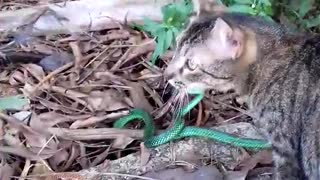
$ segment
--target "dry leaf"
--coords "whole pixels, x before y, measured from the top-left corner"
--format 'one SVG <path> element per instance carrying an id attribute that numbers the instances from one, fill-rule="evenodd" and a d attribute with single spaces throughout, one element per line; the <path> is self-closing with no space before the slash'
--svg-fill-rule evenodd
<path id="1" fill-rule="evenodd" d="M 22 65 L 29 73 L 39 81 L 41 81 L 45 76 L 45 74 L 41 66 L 39 66 L 35 64 L 26 64 Z"/>
<path id="2" fill-rule="evenodd" d="M 70 142 L 72 141 L 66 141 L 72 143 L 68 146 L 69 148 L 68 153 L 69 151 L 69 156 L 66 160 L 65 158 L 65 163 L 63 165 L 57 166 L 59 164 L 53 163 L 51 163 L 54 169 L 60 172 L 64 172 L 65 170 L 69 168 L 76 159 L 77 158 L 80 156 L 80 152 L 78 144 L 74 143 Z M 67 143 L 62 143 L 65 144 Z M 64 142 L 66 142 L 65 140 Z"/>
<path id="3" fill-rule="evenodd" d="M 148 113 L 152 113 L 153 109 L 153 108 L 150 104 L 145 96 L 142 86 L 137 83 L 131 82 L 126 83 L 132 88 L 129 90 L 131 99 L 132 99 L 134 106 L 134 108 L 137 108 L 142 109 L 148 112 Z"/>
<path id="4" fill-rule="evenodd" d="M 44 163 L 46 161 L 38 161 L 32 166 L 34 166 L 32 170 L 29 175 L 42 175 L 46 174 L 53 173 L 53 171 L 47 167 L 49 167 L 49 165 Z"/>
<path id="5" fill-rule="evenodd" d="M 56 169 L 64 164 L 69 158 L 70 154 L 64 149 L 62 150 L 61 150 L 52 156 L 49 160 L 50 163 L 54 169 Z"/>
<path id="6" fill-rule="evenodd" d="M 3 180 L 10 180 L 14 174 L 14 170 L 9 164 L 5 163 L 1 163 L 0 166 L 0 179 Z"/>
<path id="7" fill-rule="evenodd" d="M 70 121 L 70 119 L 68 117 L 58 113 L 52 111 L 52 112 L 43 113 L 39 115 L 33 114 L 30 121 L 30 127 L 36 130 L 40 131 L 44 131 L 48 128 L 60 123 Z"/>
<path id="8" fill-rule="evenodd" d="M 87 99 L 87 102 L 93 107 L 95 111 L 115 111 L 121 109 L 125 109 L 129 108 L 127 104 L 125 103 L 124 102 L 124 98 L 122 94 L 117 91 L 113 89 L 108 89 L 110 90 L 102 91 L 92 91 Z"/>
<path id="9" fill-rule="evenodd" d="M 50 151 L 52 152 L 46 151 L 45 153 L 43 152 L 39 154 L 33 152 L 21 146 L 19 147 L 0 146 L 0 152 L 5 153 L 7 153 L 15 155 L 26 158 L 26 159 L 35 160 L 40 160 L 47 159 L 54 155 L 57 152 L 55 151 Z"/>
<path id="10" fill-rule="evenodd" d="M 147 173 L 147 174 L 143 176 L 146 177 L 164 180 L 223 180 L 223 176 L 216 167 L 212 166 L 201 166 L 203 167 L 199 167 L 197 171 L 191 172 L 187 172 L 185 171 L 181 168 L 171 169 L 167 169 L 160 171 Z"/>
<path id="11" fill-rule="evenodd" d="M 9 81 L 10 85 L 18 85 L 24 83 L 26 80 L 26 78 L 22 72 L 18 70 L 14 71 L 9 77 Z"/>
<path id="12" fill-rule="evenodd" d="M 247 170 L 249 171 L 257 166 L 257 164 L 271 164 L 272 162 L 272 155 L 271 151 L 267 150 L 262 150 L 264 151 L 260 151 L 252 156 L 248 158 L 243 160 L 237 167 L 236 169 Z"/>
<path id="13" fill-rule="evenodd" d="M 143 142 L 141 144 L 140 142 L 141 156 L 141 166 L 142 166 L 146 165 L 149 160 L 151 156 L 151 152 L 150 149 L 146 148 Z"/>
<path id="14" fill-rule="evenodd" d="M 126 136 L 120 136 L 114 140 L 112 144 L 112 147 L 118 149 L 124 149 L 130 144 L 134 141 L 134 139 L 130 137 Z"/>
<path id="15" fill-rule="evenodd" d="M 54 48 L 44 44 L 35 44 L 34 46 L 33 44 L 34 51 L 38 52 L 42 54 L 53 54 L 56 50 Z"/>
<path id="16" fill-rule="evenodd" d="M 244 170 L 242 171 L 229 171 L 224 174 L 224 180 L 245 180 L 247 176 L 248 172 L 249 171 Z"/>
<path id="17" fill-rule="evenodd" d="M 20 130 L 19 131 L 19 133 L 23 134 L 26 139 L 26 142 L 29 150 L 37 154 L 51 154 L 58 151 L 57 148 L 57 142 L 55 142 L 52 138 L 48 140 L 45 135 L 38 132 L 16 119 L 16 118 L 2 114 L 2 117 L 6 119 L 6 120 L 12 128 Z"/>

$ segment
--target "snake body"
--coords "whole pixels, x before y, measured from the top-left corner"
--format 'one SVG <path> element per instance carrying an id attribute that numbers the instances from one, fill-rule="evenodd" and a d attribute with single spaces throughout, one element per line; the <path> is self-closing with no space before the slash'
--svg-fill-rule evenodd
<path id="1" fill-rule="evenodd" d="M 183 107 L 180 112 L 177 116 L 172 127 L 163 133 L 155 136 L 154 134 L 155 128 L 151 117 L 148 113 L 143 110 L 139 109 L 134 109 L 130 111 L 129 115 L 123 117 L 119 119 L 115 122 L 114 127 L 119 128 L 124 128 L 126 124 L 132 121 L 137 120 L 143 121 L 145 125 L 144 128 L 144 143 L 147 148 L 153 148 L 169 142 L 175 140 L 187 137 L 199 137 L 211 139 L 218 142 L 227 144 L 235 146 L 254 150 L 259 149 L 263 149 L 270 148 L 271 144 L 264 140 L 257 139 L 243 138 L 232 135 L 218 130 L 201 128 L 193 126 L 185 126 L 184 124 L 183 117 L 202 100 L 204 96 L 203 93 L 196 94 L 194 99 L 190 101 L 190 103 Z"/>

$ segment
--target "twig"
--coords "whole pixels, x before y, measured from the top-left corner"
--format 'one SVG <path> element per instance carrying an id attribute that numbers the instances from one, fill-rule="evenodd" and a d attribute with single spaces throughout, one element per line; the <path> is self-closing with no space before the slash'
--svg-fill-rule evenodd
<path id="1" fill-rule="evenodd" d="M 24 180 L 28 173 L 31 167 L 31 165 L 30 167 L 31 163 L 30 159 L 26 159 L 24 167 L 22 172 L 19 178 L 19 180 Z"/>
<path id="2" fill-rule="evenodd" d="M 115 71 L 119 69 L 123 64 L 141 55 L 145 54 L 154 50 L 155 46 L 155 42 L 153 41 L 150 42 L 148 38 L 147 40 L 145 40 L 140 44 L 143 44 L 143 46 L 132 47 L 128 49 L 126 53 L 121 57 L 111 69 L 111 71 Z M 144 43 L 147 41 L 151 43 L 148 44 Z"/>
<path id="3" fill-rule="evenodd" d="M 77 92 L 73 90 L 68 90 L 65 88 L 56 86 L 52 86 L 51 89 L 51 90 L 59 93 L 66 96 L 71 99 L 72 99 L 77 102 L 81 104 L 85 107 L 89 109 L 91 111 L 93 111 L 93 108 L 85 101 L 79 98 L 80 97 L 87 97 L 88 95 L 78 92 Z"/>
<path id="4" fill-rule="evenodd" d="M 143 131 L 141 130 L 124 129 L 110 128 L 105 128 L 85 129 L 77 129 L 57 128 L 48 128 L 48 132 L 60 138 L 70 140 L 79 140 L 77 141 L 86 140 L 95 140 L 116 139 L 125 136 L 130 137 L 136 139 L 142 139 L 143 137 Z"/>
<path id="5" fill-rule="evenodd" d="M 75 58 L 74 61 L 74 65 L 75 65 L 74 67 L 76 72 L 78 72 L 80 70 L 81 66 L 81 62 L 83 58 L 80 47 L 79 46 L 79 42 L 77 41 L 73 42 L 70 42 L 69 45 Z"/>
<path id="6" fill-rule="evenodd" d="M 116 49 L 114 49 L 114 50 L 110 52 L 102 59 L 101 60 L 87 75 L 86 73 L 86 76 L 79 80 L 78 83 L 79 84 L 80 84 L 88 78 L 92 73 L 98 69 L 101 64 L 115 52 L 118 50 Z M 94 61 L 96 58 L 94 58 L 90 63 Z"/>
<path id="7" fill-rule="evenodd" d="M 101 153 L 102 154 L 97 155 L 93 162 L 89 165 L 92 167 L 94 167 L 100 163 L 105 159 L 106 159 L 109 154 L 110 150 L 112 146 L 111 144 L 109 147 L 108 145 L 108 148 Z"/>
<path id="8" fill-rule="evenodd" d="M 52 78 L 56 75 L 73 66 L 74 64 L 74 62 L 69 62 L 71 63 L 68 63 L 63 66 L 62 66 L 50 73 L 39 82 L 34 88 L 32 92 L 30 92 L 31 95 L 35 93 L 44 83 Z"/>
<path id="9" fill-rule="evenodd" d="M 80 120 L 76 121 L 75 122 L 71 124 L 70 128 L 72 129 L 76 129 L 84 127 L 88 127 L 89 126 L 105 120 L 110 119 L 118 118 L 122 116 L 126 115 L 130 112 L 126 111 L 119 111 L 121 112 L 116 112 L 107 114 L 103 116 L 96 116 L 90 117 L 84 120 Z"/>

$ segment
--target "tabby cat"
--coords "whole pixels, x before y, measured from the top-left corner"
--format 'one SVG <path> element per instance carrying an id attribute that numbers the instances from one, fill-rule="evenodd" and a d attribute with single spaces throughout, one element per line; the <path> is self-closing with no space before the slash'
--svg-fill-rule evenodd
<path id="1" fill-rule="evenodd" d="M 240 14 L 225 13 L 219 15 L 207 16 L 200 16 L 194 19 L 178 39 L 176 53 L 163 74 L 176 89 L 191 91 L 195 89 L 207 90 L 212 89 L 223 92 L 233 90 L 239 94 L 248 97 L 247 102 L 255 125 L 265 133 L 273 148 L 273 158 L 275 170 L 273 179 L 282 180 L 320 180 L 320 133 L 320 103 L 319 99 L 320 83 L 320 36 L 300 33 L 294 33 L 282 26 L 259 18 Z"/>

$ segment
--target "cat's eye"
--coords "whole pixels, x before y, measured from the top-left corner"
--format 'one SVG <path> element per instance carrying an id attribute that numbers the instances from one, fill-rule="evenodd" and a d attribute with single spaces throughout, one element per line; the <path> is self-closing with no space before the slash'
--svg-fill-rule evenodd
<path id="1" fill-rule="evenodd" d="M 189 59 L 188 58 L 186 64 L 188 69 L 192 71 L 196 69 L 197 68 L 197 64 L 193 61 L 195 60 Z"/>

